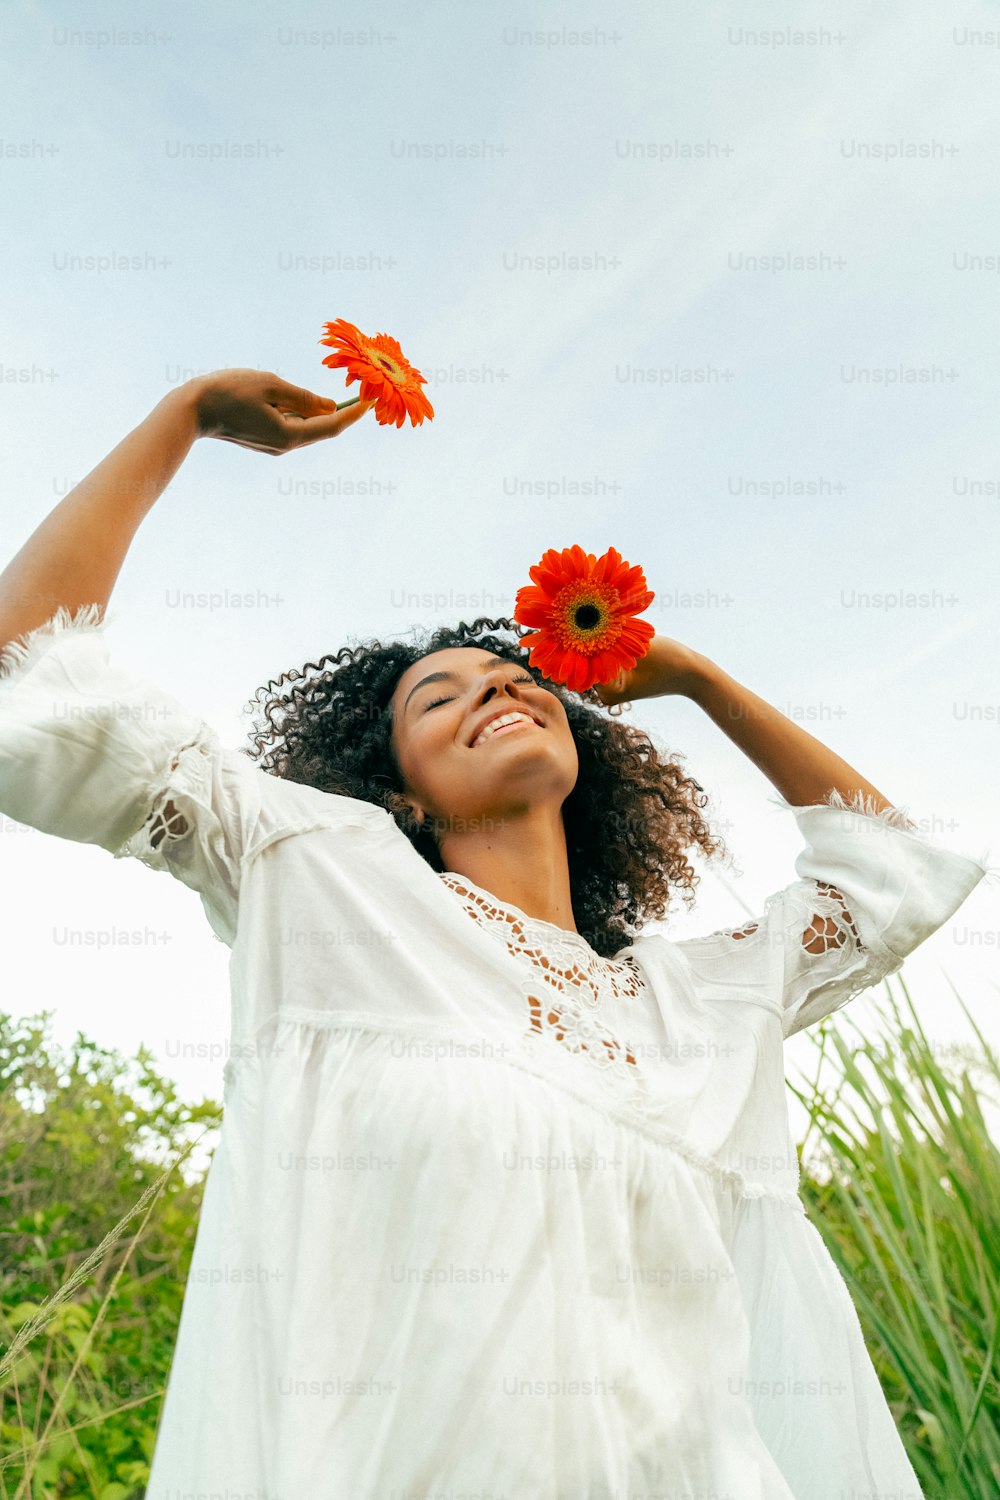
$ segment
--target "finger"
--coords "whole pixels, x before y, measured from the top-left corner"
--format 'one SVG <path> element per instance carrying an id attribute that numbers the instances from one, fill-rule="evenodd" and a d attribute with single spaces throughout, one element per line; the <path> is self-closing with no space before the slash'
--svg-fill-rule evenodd
<path id="1" fill-rule="evenodd" d="M 280 412 L 296 413 L 304 417 L 309 417 L 333 411 L 337 405 L 336 400 L 287 383 L 281 382 L 274 384 L 268 394 L 268 402 Z"/>
<path id="2" fill-rule="evenodd" d="M 599 693 L 608 701 L 614 701 L 620 697 L 626 687 L 628 674 L 624 668 L 617 676 L 607 682 L 596 684 Z"/>
<path id="3" fill-rule="evenodd" d="M 293 418 L 287 424 L 287 434 L 296 446 L 303 446 L 320 440 L 337 436 L 340 432 L 353 425 L 364 417 L 375 403 L 371 401 L 356 403 L 339 411 L 326 415 L 319 415 L 300 420 Z"/>

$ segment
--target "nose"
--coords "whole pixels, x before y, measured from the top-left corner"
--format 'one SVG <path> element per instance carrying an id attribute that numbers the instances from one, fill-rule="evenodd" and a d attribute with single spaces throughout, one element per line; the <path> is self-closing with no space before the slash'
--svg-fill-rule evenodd
<path id="1" fill-rule="evenodd" d="M 479 707 L 489 703 L 495 694 L 502 691 L 516 700 L 518 693 L 510 691 L 514 685 L 508 671 L 498 669 L 485 675 L 478 702 Z"/>

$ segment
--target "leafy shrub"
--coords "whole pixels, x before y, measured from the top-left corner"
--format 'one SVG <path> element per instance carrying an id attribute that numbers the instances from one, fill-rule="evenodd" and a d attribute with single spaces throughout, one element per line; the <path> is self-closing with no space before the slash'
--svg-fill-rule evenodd
<path id="1" fill-rule="evenodd" d="M 204 1173 L 188 1181 L 179 1167 L 198 1140 L 210 1148 L 221 1119 L 221 1107 L 209 1099 L 194 1107 L 179 1101 L 174 1085 L 157 1074 L 145 1048 L 130 1062 L 78 1034 L 68 1056 L 50 1040 L 51 1011 L 21 1019 L 0 1013 L 0 1224 L 6 1226 L 0 1240 L 0 1335 L 8 1351 L 0 1381 L 0 1497 L 132 1499 L 143 1495 L 201 1207 Z M 39 1328 L 17 1354 L 14 1343 Z M 38 1318 L 40 1305 L 58 1299 Z"/>

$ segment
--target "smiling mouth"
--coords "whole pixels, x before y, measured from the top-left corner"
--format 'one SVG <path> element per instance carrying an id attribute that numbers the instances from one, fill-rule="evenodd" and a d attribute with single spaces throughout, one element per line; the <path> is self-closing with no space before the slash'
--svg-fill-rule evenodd
<path id="1" fill-rule="evenodd" d="M 526 727 L 540 727 L 531 717 L 523 717 L 489 732 L 484 740 L 478 738 L 470 748 L 479 748 L 484 744 L 495 738 L 514 730 Z"/>

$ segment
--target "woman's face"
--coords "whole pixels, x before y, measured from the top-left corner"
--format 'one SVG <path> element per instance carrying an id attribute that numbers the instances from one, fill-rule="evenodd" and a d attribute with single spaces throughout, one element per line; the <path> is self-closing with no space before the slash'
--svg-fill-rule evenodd
<path id="1" fill-rule="evenodd" d="M 392 742 L 409 797 L 429 822 L 438 840 L 450 831 L 464 832 L 483 825 L 468 820 L 515 818 L 544 803 L 559 809 L 575 785 L 579 768 L 577 749 L 563 704 L 556 694 L 538 685 L 522 665 L 479 648 L 457 647 L 430 653 L 411 665 L 400 678 L 391 701 L 393 721 Z M 532 722 L 494 733 L 474 745 L 484 724 L 500 711 L 526 713 Z"/>

